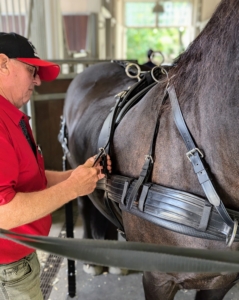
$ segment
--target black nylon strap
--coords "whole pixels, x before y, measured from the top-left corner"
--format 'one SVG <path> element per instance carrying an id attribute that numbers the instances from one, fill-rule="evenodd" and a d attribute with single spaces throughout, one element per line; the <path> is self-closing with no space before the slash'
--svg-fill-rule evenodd
<path id="1" fill-rule="evenodd" d="M 235 251 L 229 253 L 228 251 L 222 251 L 198 249 L 194 249 L 166 246 L 162 246 L 145 243 L 95 240 L 79 239 L 67 239 L 17 234 L 16 233 L 0 229 L 0 238 L 9 239 L 28 246 L 34 248 L 57 255 L 90 263 L 107 266 L 112 266 L 134 270 L 143 271 L 177 272 L 204 273 L 226 272 L 237 273 L 239 268 L 239 253 Z"/>
<path id="2" fill-rule="evenodd" d="M 168 88 L 168 92 L 172 108 L 175 123 L 185 143 L 187 148 L 190 153 L 188 157 L 193 166 L 194 170 L 203 189 L 206 195 L 209 202 L 216 207 L 217 210 L 220 215 L 225 223 L 233 230 L 234 225 L 233 221 L 226 211 L 225 207 L 217 193 L 207 172 L 205 168 L 201 157 L 200 157 L 198 149 L 195 144 L 187 127 L 182 114 L 177 98 L 175 90 L 173 85 Z"/>

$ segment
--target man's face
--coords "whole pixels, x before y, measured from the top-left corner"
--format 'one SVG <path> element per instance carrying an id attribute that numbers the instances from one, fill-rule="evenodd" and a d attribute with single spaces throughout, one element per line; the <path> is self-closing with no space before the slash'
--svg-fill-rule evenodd
<path id="1" fill-rule="evenodd" d="M 39 75 L 37 74 L 38 70 L 38 67 L 30 65 L 27 64 L 22 62 L 15 59 L 11 59 L 9 60 L 10 68 L 10 77 L 12 81 L 11 87 L 12 86 L 11 90 L 7 91 L 7 98 L 12 104 L 18 108 L 20 108 L 29 101 L 35 86 L 35 85 L 40 86 L 41 82 Z"/>

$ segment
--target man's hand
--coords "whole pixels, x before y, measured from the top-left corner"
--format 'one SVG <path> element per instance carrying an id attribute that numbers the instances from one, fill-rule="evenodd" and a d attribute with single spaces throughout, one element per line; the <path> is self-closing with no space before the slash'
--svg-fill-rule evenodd
<path id="1" fill-rule="evenodd" d="M 105 177 L 105 174 L 101 173 L 102 167 L 99 160 L 94 167 L 92 167 L 94 163 L 95 159 L 94 158 L 96 157 L 91 157 L 82 165 L 73 170 L 69 178 L 68 179 L 69 184 L 73 187 L 71 188 L 77 193 L 76 197 L 80 196 L 87 195 L 93 192 L 96 186 L 97 181 Z M 107 154 L 107 168 L 110 173 L 112 169 L 110 157 Z"/>
<path id="2" fill-rule="evenodd" d="M 112 163 L 109 155 L 106 155 L 106 160 L 107 166 L 106 166 L 109 173 L 111 173 L 112 169 Z M 101 171 L 104 168 L 101 165 L 102 157 L 100 157 L 97 161 L 96 163 L 95 159 L 97 158 L 97 155 L 95 155 L 94 158 L 94 166 L 98 168 L 99 167 Z"/>

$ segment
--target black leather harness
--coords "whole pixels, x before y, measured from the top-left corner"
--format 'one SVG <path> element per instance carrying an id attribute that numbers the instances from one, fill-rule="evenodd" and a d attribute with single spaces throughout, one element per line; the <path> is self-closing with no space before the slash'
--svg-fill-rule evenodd
<path id="1" fill-rule="evenodd" d="M 214 240 L 226 240 L 228 247 L 235 241 L 239 241 L 238 221 L 239 217 L 239 213 L 232 210 L 227 210 L 215 190 L 207 170 L 206 170 L 202 153 L 196 146 L 184 120 L 177 98 L 175 90 L 173 86 L 169 86 L 166 91 L 162 104 L 169 96 L 175 123 L 184 141 L 188 151 L 186 154 L 189 160 L 192 164 L 199 181 L 206 195 L 207 199 L 196 196 L 192 194 L 154 184 L 149 181 L 153 165 L 153 161 L 155 145 L 159 123 L 158 119 L 155 128 L 154 133 L 149 152 L 145 157 L 145 162 L 138 179 L 130 178 L 118 175 L 108 175 L 107 178 L 98 183 L 97 188 L 105 191 L 105 200 L 111 208 L 110 211 L 111 216 L 116 211 L 115 215 L 119 215 L 119 209 L 123 210 L 143 218 L 167 229 L 184 234 L 192 236 Z M 107 117 L 101 131 L 98 144 L 100 151 L 100 155 L 108 153 L 110 144 L 113 138 L 114 131 L 125 114 L 135 104 L 156 84 L 155 80 L 155 76 L 160 77 L 166 73 L 161 67 L 153 69 L 152 72 L 144 73 L 140 81 L 133 86 L 129 90 L 121 92 L 118 96 L 118 101 Z M 122 222 L 117 217 L 117 224 Z M 108 203 L 113 201 L 113 207 Z M 121 224 L 118 226 L 122 229 Z"/>
<path id="2" fill-rule="evenodd" d="M 138 66 L 134 69 L 129 68 L 133 63 L 113 61 L 125 68 L 128 76 L 137 78 L 139 81 L 128 89 L 116 95 L 116 103 L 109 113 L 102 127 L 98 140 L 99 152 L 97 158 L 102 157 L 104 172 L 108 175 L 104 179 L 98 182 L 97 189 L 104 190 L 104 202 L 109 212 L 109 218 L 119 229 L 124 235 L 124 229 L 122 223 L 122 210 L 140 217 L 167 229 L 180 233 L 191 236 L 213 240 L 226 241 L 227 246 L 231 246 L 234 241 L 239 242 L 239 232 L 238 228 L 239 212 L 225 208 L 225 206 L 216 192 L 204 163 L 203 153 L 198 149 L 188 129 L 182 114 L 177 98 L 174 86 L 167 87 L 164 97 L 161 101 L 162 106 L 169 96 L 175 123 L 183 139 L 188 151 L 186 154 L 193 166 L 194 170 L 207 198 L 205 199 L 195 195 L 155 184 L 149 181 L 153 165 L 155 145 L 159 124 L 159 119 L 157 119 L 153 136 L 149 151 L 145 156 L 145 162 L 138 178 L 131 178 L 119 175 L 111 175 L 107 174 L 105 155 L 109 152 L 115 129 L 128 111 L 132 107 L 141 100 L 152 87 L 156 85 L 159 80 L 167 75 L 167 71 L 160 67 L 156 67 L 148 72 L 141 72 Z M 63 150 L 68 160 L 72 160 L 72 158 L 66 144 L 66 140 L 63 135 L 61 139 Z"/>

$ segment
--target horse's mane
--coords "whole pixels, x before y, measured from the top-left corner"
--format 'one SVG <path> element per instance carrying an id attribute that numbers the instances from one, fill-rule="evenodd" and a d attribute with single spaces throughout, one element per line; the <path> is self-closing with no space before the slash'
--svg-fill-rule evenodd
<path id="1" fill-rule="evenodd" d="M 208 23 L 204 29 L 194 41 L 190 45 L 187 50 L 180 55 L 174 62 L 174 66 L 171 70 L 169 74 L 171 81 L 175 86 L 176 90 L 181 102 L 192 98 L 197 99 L 202 91 L 204 95 L 209 93 L 214 86 L 217 96 L 219 92 L 221 98 L 226 97 L 236 82 L 235 72 L 238 72 L 239 38 L 239 0 L 222 0 Z"/>

